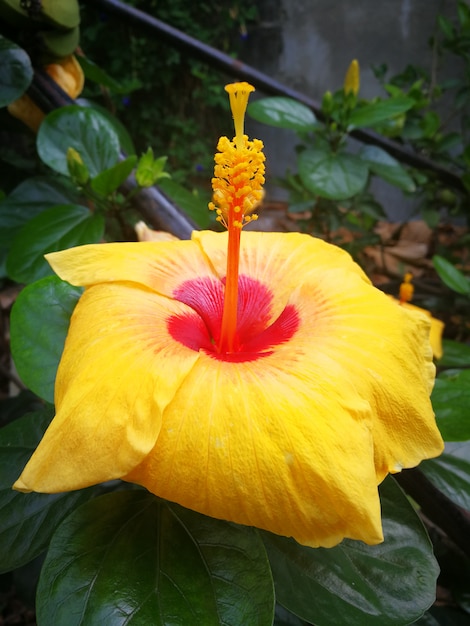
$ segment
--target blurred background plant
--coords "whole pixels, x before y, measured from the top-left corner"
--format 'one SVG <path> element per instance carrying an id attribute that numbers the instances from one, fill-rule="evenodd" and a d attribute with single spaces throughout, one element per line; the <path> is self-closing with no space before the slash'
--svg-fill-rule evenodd
<path id="1" fill-rule="evenodd" d="M 83 14 L 81 46 L 89 59 L 107 72 L 112 79 L 104 84 L 98 75 L 98 84 L 88 83 L 84 94 L 117 114 L 132 136 L 138 150 L 144 151 L 149 145 L 158 154 L 168 154 L 173 179 L 191 188 L 195 182 L 200 187 L 205 187 L 213 166 L 212 156 L 219 134 L 231 134 L 227 102 L 220 89 L 221 77 L 219 72 L 171 47 L 159 38 L 146 34 L 132 24 L 119 20 L 88 3 Z M 247 23 L 257 20 L 257 5 L 251 0 L 238 0 L 228 3 L 211 0 L 196 3 L 180 0 L 165 3 L 158 0 L 130 0 L 130 4 L 199 40 L 236 57 L 241 52 L 247 32 Z M 93 73 L 87 60 L 82 58 L 85 75 L 93 80 Z M 107 45 L 101 45 L 104 37 Z"/>

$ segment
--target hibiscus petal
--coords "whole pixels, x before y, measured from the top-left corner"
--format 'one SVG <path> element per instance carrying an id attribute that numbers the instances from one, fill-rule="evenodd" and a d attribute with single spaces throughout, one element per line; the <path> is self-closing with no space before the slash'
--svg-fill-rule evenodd
<path id="1" fill-rule="evenodd" d="M 46 258 L 54 271 L 63 279 L 74 285 L 87 286 L 102 283 L 129 281 L 143 285 L 159 293 L 169 296 L 180 285 L 182 275 L 185 280 L 214 275 L 210 264 L 198 245 L 191 241 L 177 241 L 172 241 L 96 244 L 86 245 L 58 252 L 47 254 Z"/>
<path id="2" fill-rule="evenodd" d="M 345 250 L 318 239 L 299 233 L 281 233 L 249 232 L 241 231 L 240 275 L 251 276 L 261 283 L 273 288 L 275 295 L 272 312 L 274 320 L 284 308 L 292 293 L 301 284 L 308 279 L 310 273 L 315 283 L 321 283 L 323 272 L 336 268 L 360 276 L 363 281 L 370 285 L 370 280 Z M 209 231 L 193 232 L 192 239 L 199 244 L 207 257 L 211 262 L 217 275 L 224 278 L 227 252 L 227 233 L 216 233 Z"/>
<path id="3" fill-rule="evenodd" d="M 55 395 L 57 414 L 15 486 L 23 491 L 56 492 L 76 489 L 120 477 L 137 465 L 153 447 L 161 427 L 162 414 L 198 357 L 197 353 L 177 343 L 168 335 L 166 320 L 170 315 L 180 313 L 186 306 L 128 283 L 97 285 L 86 290 L 75 309 L 57 377 Z"/>
<path id="4" fill-rule="evenodd" d="M 339 365 L 338 381 L 351 380 L 357 392 L 371 403 L 374 419 L 377 477 L 380 482 L 388 472 L 395 472 L 404 467 L 413 467 L 423 459 L 436 456 L 442 452 L 443 443 L 436 425 L 429 396 L 433 385 L 435 370 L 429 345 L 429 324 L 424 317 L 399 307 L 379 290 L 371 286 L 369 279 L 345 251 L 312 237 L 296 233 L 244 233 L 240 271 L 271 286 L 276 299 L 273 308 L 276 317 L 289 302 L 303 312 L 303 328 L 306 334 L 297 334 L 289 344 L 301 353 L 310 353 L 313 359 L 326 355 L 330 362 Z M 223 264 L 223 252 L 214 233 L 204 232 L 193 235 L 213 261 L 216 272 Z"/>
<path id="5" fill-rule="evenodd" d="M 152 453 L 125 478 L 143 485 L 156 494 L 208 515 L 258 527 L 283 535 L 293 536 L 301 543 L 312 546 L 332 546 L 347 536 L 373 543 L 382 541 L 379 503 L 373 458 L 373 443 L 369 428 L 370 414 L 369 405 L 357 396 L 347 382 L 339 389 L 336 376 L 325 373 L 314 389 L 309 377 L 304 375 L 304 360 L 286 345 L 260 362 L 228 363 L 203 355 L 192 370 L 163 416 L 162 429 Z"/>
<path id="6" fill-rule="evenodd" d="M 320 293 L 315 297 L 323 306 L 312 307 L 310 315 L 303 315 L 306 321 L 304 328 L 311 346 L 303 345 L 307 352 L 310 348 L 317 365 L 324 358 L 338 367 L 338 384 L 342 385 L 345 379 L 349 380 L 360 397 L 367 399 L 371 407 L 377 481 L 381 482 L 387 473 L 418 465 L 421 460 L 439 455 L 443 448 L 443 442 L 436 425 L 430 398 L 435 373 L 429 341 L 429 325 L 427 320 L 398 306 L 382 293 L 354 276 L 349 277 L 339 270 L 324 272 L 322 285 L 316 288 Z M 315 287 L 312 283 L 306 283 L 292 296 L 291 301 L 305 307 Z M 296 335 L 291 342 L 293 350 L 300 338 Z"/>

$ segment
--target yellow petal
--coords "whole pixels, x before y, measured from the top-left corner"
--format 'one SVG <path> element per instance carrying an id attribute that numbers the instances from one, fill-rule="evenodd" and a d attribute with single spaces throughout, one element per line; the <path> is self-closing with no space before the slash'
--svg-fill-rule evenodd
<path id="1" fill-rule="evenodd" d="M 401 302 L 401 306 L 411 311 L 422 314 L 428 318 L 430 322 L 430 327 L 429 338 L 434 358 L 439 361 L 443 354 L 442 341 L 442 336 L 445 325 L 441 320 L 434 318 L 428 310 L 418 307 L 407 302 Z"/>
<path id="2" fill-rule="evenodd" d="M 380 291 L 372 286 L 368 278 L 346 252 L 317 239 L 300 234 L 246 233 L 242 234 L 242 250 L 240 273 L 255 276 L 265 284 L 274 286 L 275 300 L 273 311 L 277 315 L 289 301 L 305 312 L 303 324 L 308 330 L 305 341 L 298 332 L 290 342 L 291 348 L 320 361 L 323 354 L 339 367 L 338 381 L 350 380 L 361 396 L 370 402 L 374 418 L 374 434 L 377 476 L 379 483 L 390 472 L 417 465 L 422 459 L 437 456 L 442 451 L 443 443 L 436 425 L 429 396 L 433 385 L 435 370 L 429 345 L 429 325 L 424 316 L 410 314 L 406 307 L 399 307 Z M 195 233 L 192 238 L 198 240 L 212 260 L 216 272 L 222 272 L 224 256 L 218 240 L 212 233 Z"/>
<path id="3" fill-rule="evenodd" d="M 128 281 L 143 285 L 158 293 L 170 296 L 182 281 L 181 276 L 186 280 L 214 275 L 210 265 L 198 246 L 193 241 L 172 241 L 96 244 L 86 245 L 45 255 L 53 270 L 63 279 L 74 285 L 84 286 L 119 281 Z"/>
<path id="4" fill-rule="evenodd" d="M 208 515 L 258 527 L 283 535 L 293 536 L 301 543 L 312 546 L 332 546 L 346 536 L 374 543 L 382 541 L 379 504 L 373 459 L 373 443 L 369 428 L 370 413 L 367 403 L 361 400 L 347 382 L 340 391 L 332 369 L 314 387 L 303 360 L 286 348 L 260 362 L 226 363 L 203 356 L 186 379 L 174 400 L 164 413 L 162 428 L 155 447 L 141 465 L 128 475 L 127 479 L 143 485 L 156 494 Z"/>
<path id="5" fill-rule="evenodd" d="M 105 284 L 91 287 L 84 293 L 75 309 L 56 381 L 55 398 L 57 413 L 40 444 L 15 485 L 16 489 L 27 491 L 58 492 L 76 489 L 120 477 L 136 466 L 153 447 L 160 430 L 162 413 L 199 355 L 172 341 L 165 326 L 168 315 L 180 313 L 183 305 L 128 284 Z M 165 369 L 167 363 L 171 364 L 171 370 Z"/>

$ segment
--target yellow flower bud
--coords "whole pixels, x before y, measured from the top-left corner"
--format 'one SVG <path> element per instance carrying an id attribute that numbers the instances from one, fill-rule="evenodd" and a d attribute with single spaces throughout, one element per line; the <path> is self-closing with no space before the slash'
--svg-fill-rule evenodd
<path id="1" fill-rule="evenodd" d="M 358 94 L 360 86 L 360 73 L 358 60 L 354 59 L 350 64 L 345 77 L 343 88 L 345 95 L 351 93 L 356 96 Z"/>

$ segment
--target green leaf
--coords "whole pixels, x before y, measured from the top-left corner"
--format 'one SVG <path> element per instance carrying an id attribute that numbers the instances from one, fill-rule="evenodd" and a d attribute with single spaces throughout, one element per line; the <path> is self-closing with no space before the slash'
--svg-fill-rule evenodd
<path id="1" fill-rule="evenodd" d="M 100 215 L 91 213 L 88 208 L 78 205 L 63 205 L 49 208 L 30 220 L 15 237 L 7 258 L 7 270 L 9 277 L 20 283 L 30 283 L 53 273 L 48 263 L 44 258 L 44 254 L 79 245 L 99 242 L 104 232 L 104 218 Z"/>
<path id="2" fill-rule="evenodd" d="M 0 203 L 0 277 L 6 276 L 5 260 L 7 251 L 10 249 L 12 241 L 21 228 L 32 218 L 53 205 L 74 203 L 78 201 L 78 197 L 75 191 L 67 186 L 67 180 L 49 177 L 35 177 L 26 180 L 16 187 L 7 198 Z"/>
<path id="3" fill-rule="evenodd" d="M 349 119 L 349 125 L 353 127 L 367 127 L 374 126 L 384 121 L 399 115 L 409 110 L 414 104 L 414 99 L 406 97 L 396 97 L 390 99 L 373 103 L 357 108 L 351 112 Z"/>
<path id="4" fill-rule="evenodd" d="M 19 476 L 43 435 L 53 415 L 53 410 L 49 408 L 38 412 L 27 414 L 0 430 L 0 465 L 2 469 L 0 476 L 0 572 L 6 572 L 17 568 L 30 561 L 46 549 L 51 537 L 62 520 L 75 508 L 97 493 L 97 489 L 90 489 L 64 494 L 55 494 L 21 493 L 13 490 L 12 485 Z"/>
<path id="5" fill-rule="evenodd" d="M 198 194 L 192 193 L 173 180 L 169 179 L 160 180 L 158 184 L 159 188 L 201 228 L 207 228 L 211 225 L 213 218 L 213 214 L 209 211 L 208 206 L 209 198 L 205 198 Z"/>
<path id="6" fill-rule="evenodd" d="M 448 445 L 445 452 L 437 458 L 424 461 L 420 464 L 420 469 L 430 481 L 456 504 L 466 509 L 470 509 L 470 442 L 466 442 L 453 448 L 451 453 L 447 453 Z"/>
<path id="7" fill-rule="evenodd" d="M 364 147 L 360 152 L 361 159 L 366 162 L 371 172 L 379 176 L 386 181 L 394 185 L 407 192 L 414 192 L 416 188 L 414 181 L 404 168 L 400 164 L 397 160 L 390 156 L 387 152 L 380 148 L 375 146 L 370 145 Z"/>
<path id="8" fill-rule="evenodd" d="M 436 414 L 437 424 L 444 440 L 447 441 L 464 441 L 470 439 L 470 370 L 464 370 L 454 376 L 446 378 L 440 377 L 436 379 L 434 388 L 431 396 L 433 408 Z"/>
<path id="9" fill-rule="evenodd" d="M 56 373 L 68 330 L 71 315 L 82 292 L 82 288 L 74 287 L 54 276 L 50 276 L 28 286 L 20 293 L 12 309 L 11 316 L 11 351 L 19 375 L 23 381 L 32 391 L 45 400 L 52 403 L 54 399 L 54 385 Z"/>
<path id="10" fill-rule="evenodd" d="M 249 116 L 258 121 L 268 125 L 281 128 L 290 129 L 300 132 L 308 132 L 315 128 L 317 124 L 314 113 L 306 106 L 293 99 L 286 97 L 269 97 L 252 102 L 248 105 L 247 112 Z"/>
<path id="11" fill-rule="evenodd" d="M 437 15 L 437 21 L 440 28 L 444 34 L 448 39 L 453 39 L 455 35 L 455 30 L 453 24 L 446 18 L 442 15 Z"/>
<path id="12" fill-rule="evenodd" d="M 136 153 L 136 151 L 131 137 L 127 130 L 120 120 L 107 109 L 90 100 L 83 98 L 79 98 L 76 103 L 81 106 L 96 111 L 102 115 L 109 123 L 119 137 L 120 145 L 123 151 L 127 155 L 131 155 Z"/>
<path id="13" fill-rule="evenodd" d="M 108 196 L 118 189 L 121 184 L 128 178 L 135 166 L 137 161 L 137 155 L 132 155 L 119 162 L 111 168 L 104 171 L 91 180 L 91 186 L 93 190 L 105 197 Z"/>
<path id="14" fill-rule="evenodd" d="M 0 107 L 4 107 L 22 96 L 31 83 L 33 75 L 33 71 L 30 59 L 27 53 L 21 48 L 14 43 L 6 39 L 0 35 Z"/>
<path id="15" fill-rule="evenodd" d="M 334 153 L 325 148 L 316 148 L 303 151 L 299 157 L 299 174 L 303 183 L 308 190 L 322 197 L 334 200 L 343 200 L 351 197 L 360 192 L 366 184 L 368 175 L 368 169 L 365 163 L 357 156 L 342 152 Z"/>
<path id="16" fill-rule="evenodd" d="M 46 117 L 40 127 L 37 138 L 37 147 L 39 155 L 43 162 L 56 171 L 68 177 L 68 171 L 66 157 L 68 148 L 72 147 L 78 152 L 88 168 L 91 177 L 95 177 L 102 171 L 108 169 L 117 163 L 120 153 L 119 138 L 113 127 L 104 116 L 92 109 L 76 105 L 72 105 L 55 110 Z"/>
<path id="17" fill-rule="evenodd" d="M 443 342 L 443 355 L 439 362 L 439 367 L 461 367 L 470 366 L 470 346 L 468 345 L 454 340 L 444 339 Z"/>
<path id="18" fill-rule="evenodd" d="M 434 267 L 442 281 L 451 289 L 459 294 L 470 295 L 470 282 L 453 264 L 442 257 L 435 254 L 432 259 Z"/>
<path id="19" fill-rule="evenodd" d="M 162 156 L 156 159 L 154 157 L 153 150 L 150 146 L 139 160 L 135 176 L 137 184 L 141 187 L 150 187 L 157 183 L 158 180 L 162 178 L 171 178 L 168 173 L 163 171 L 167 160 L 167 156 Z"/>
<path id="20" fill-rule="evenodd" d="M 439 570 L 433 555 L 430 541 L 419 519 L 405 495 L 392 478 L 388 477 L 380 487 L 385 542 L 376 546 L 368 546 L 358 541 L 345 540 L 338 546 L 328 549 L 312 549 L 301 546 L 292 540 L 263 533 L 274 576 L 276 593 L 278 602 L 303 619 L 318 626 L 336 626 L 343 623 L 352 626 L 402 626 L 416 620 L 434 602 L 436 580 Z"/>
<path id="21" fill-rule="evenodd" d="M 96 624 L 104 626 L 181 625 L 227 626 L 270 625 L 273 621 L 274 597 L 269 567 L 262 541 L 255 530 L 206 517 L 161 500 L 149 493 L 139 490 L 108 494 L 85 504 L 68 517 L 55 534 L 43 567 L 38 587 L 37 617 L 39 626 L 81 626 Z"/>

